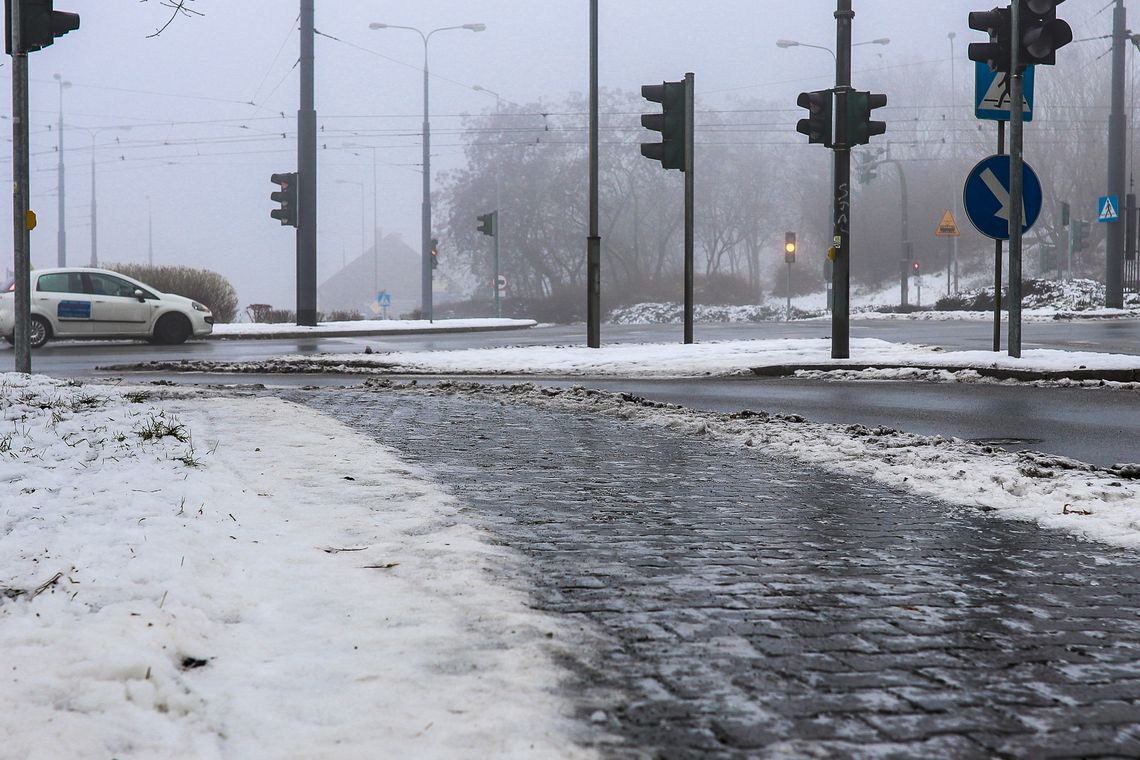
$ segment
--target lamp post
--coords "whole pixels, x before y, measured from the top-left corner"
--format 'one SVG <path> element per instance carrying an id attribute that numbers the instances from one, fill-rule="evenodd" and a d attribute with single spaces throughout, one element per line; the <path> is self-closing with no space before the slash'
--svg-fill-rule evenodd
<path id="1" fill-rule="evenodd" d="M 374 292 L 378 292 L 378 260 L 380 252 L 380 244 L 378 228 L 378 169 L 377 146 L 373 146 L 351 143 L 347 143 L 346 147 L 352 149 L 364 149 L 372 151 L 372 194 L 373 202 L 372 225 L 373 259 L 373 272 L 374 276 L 373 287 Z"/>
<path id="2" fill-rule="evenodd" d="M 426 33 L 415 27 L 395 25 L 377 22 L 369 23 L 369 29 L 402 29 L 416 32 L 422 38 L 424 48 L 423 85 L 424 94 L 423 146 L 423 193 L 421 215 L 421 306 L 422 318 L 432 321 L 432 309 L 431 224 L 431 203 L 429 93 L 428 44 L 432 35 L 442 31 L 466 29 L 475 32 L 481 32 L 487 27 L 483 23 L 474 23 L 433 29 Z"/>
<path id="3" fill-rule="evenodd" d="M 66 266 L 66 230 L 65 207 L 65 181 L 64 142 L 63 91 L 71 86 L 70 82 L 65 80 L 57 73 L 52 76 L 59 84 L 58 156 L 58 220 L 57 243 L 57 265 L 61 267 Z"/>
<path id="4" fill-rule="evenodd" d="M 365 196 L 365 183 L 351 180 L 339 179 L 335 180 L 335 184 L 354 185 L 358 187 L 360 195 L 361 219 L 361 241 L 362 255 L 367 244 L 367 222 Z"/>
<path id="5" fill-rule="evenodd" d="M 96 139 L 98 134 L 103 131 L 112 129 L 119 130 L 130 130 L 130 126 L 103 127 L 85 130 L 91 135 L 91 223 L 90 267 L 98 267 L 97 226 L 97 204 L 96 181 Z"/>

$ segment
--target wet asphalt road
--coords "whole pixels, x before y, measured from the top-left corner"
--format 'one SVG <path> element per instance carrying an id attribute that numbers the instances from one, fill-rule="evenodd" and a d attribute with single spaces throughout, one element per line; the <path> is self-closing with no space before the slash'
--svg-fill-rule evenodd
<path id="1" fill-rule="evenodd" d="M 868 481 L 818 472 L 803 464 L 609 417 L 552 411 L 457 396 L 376 392 L 285 391 L 285 395 L 333 415 L 425 467 L 466 505 L 464 514 L 518 552 L 522 576 L 510 580 L 529 587 L 533 605 L 562 620 L 568 632 L 586 630 L 565 664 L 585 739 L 609 757 L 709 758 L 824 757 L 849 758 L 1140 757 L 1140 555 L 880 487 Z M 603 710 L 605 722 L 589 720 Z"/>

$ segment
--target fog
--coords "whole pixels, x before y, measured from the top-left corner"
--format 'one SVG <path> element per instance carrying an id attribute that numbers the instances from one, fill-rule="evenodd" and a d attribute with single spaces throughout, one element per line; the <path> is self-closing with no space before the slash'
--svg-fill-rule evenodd
<path id="1" fill-rule="evenodd" d="M 270 174 L 296 168 L 296 116 L 299 84 L 296 0 L 189 0 L 196 15 L 178 17 L 157 36 L 171 12 L 156 0 L 56 0 L 56 9 L 80 13 L 83 26 L 30 56 L 32 204 L 40 223 L 32 235 L 32 266 L 53 266 L 57 260 L 58 146 L 61 99 L 64 125 L 66 251 L 68 264 L 86 264 L 91 258 L 92 166 L 95 170 L 99 260 L 182 264 L 220 271 L 237 287 L 241 304 L 266 303 L 294 307 L 294 231 L 270 219 Z M 502 103 L 560 103 L 588 88 L 588 1 L 582 0 L 441 0 L 429 3 L 316 0 L 316 103 L 319 133 L 318 278 L 321 282 L 373 244 L 373 224 L 419 248 L 423 44 L 418 34 L 402 29 L 369 30 L 370 21 L 431 29 L 479 22 L 486 31 L 452 30 L 433 35 L 430 46 L 433 177 L 464 167 L 463 115 L 492 113 Z M 741 99 L 785 104 L 789 149 L 817 170 L 824 149 L 795 134 L 796 93 L 830 86 L 835 72 L 830 53 L 808 47 L 776 48 L 778 38 L 831 48 L 835 46 L 834 0 L 609 0 L 600 10 L 600 75 L 603 88 L 636 93 L 640 85 L 696 73 L 699 108 L 729 109 Z M 854 86 L 888 93 L 892 100 L 880 118 L 911 112 L 886 86 L 912 67 L 923 66 L 925 95 L 944 107 L 921 118 L 972 120 L 972 63 L 966 59 L 966 43 L 984 38 L 966 27 L 967 12 L 990 7 L 983 1 L 855 0 L 854 41 L 890 37 L 890 44 L 854 48 Z M 1112 24 L 1103 2 L 1076 1 L 1060 6 L 1077 39 L 1106 36 Z M 1090 87 L 1107 92 L 1108 40 L 1096 40 L 1080 59 Z M 3 214 L 0 229 L 11 251 L 11 215 Z M 11 137 L 0 170 L 11 181 Z M 2 87 L 10 104 L 11 68 L 6 61 Z M 1050 72 L 1043 72 L 1037 86 L 1047 91 Z M 942 208 L 921 222 L 932 229 Z"/>

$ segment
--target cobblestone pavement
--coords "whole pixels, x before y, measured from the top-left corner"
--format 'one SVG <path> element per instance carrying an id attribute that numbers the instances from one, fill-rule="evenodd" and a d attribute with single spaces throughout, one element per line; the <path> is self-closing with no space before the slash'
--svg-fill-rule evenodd
<path id="1" fill-rule="evenodd" d="M 398 449 L 409 460 L 423 465 L 473 509 L 469 513 L 526 558 L 534 605 L 595 634 L 568 663 L 583 723 L 595 720 L 596 745 L 609 757 L 705 758 L 838 757 L 869 758 L 1140 757 L 1140 556 L 1022 523 L 997 519 L 762 454 L 608 416 L 579 415 L 456 396 L 354 392 L 290 394 Z"/>

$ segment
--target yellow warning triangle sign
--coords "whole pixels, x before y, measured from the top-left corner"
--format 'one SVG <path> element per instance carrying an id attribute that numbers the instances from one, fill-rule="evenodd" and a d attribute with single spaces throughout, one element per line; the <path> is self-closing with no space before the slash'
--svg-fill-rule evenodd
<path id="1" fill-rule="evenodd" d="M 938 224 L 935 234 L 938 237 L 956 237 L 960 236 L 960 231 L 950 210 L 946 210 Z"/>

